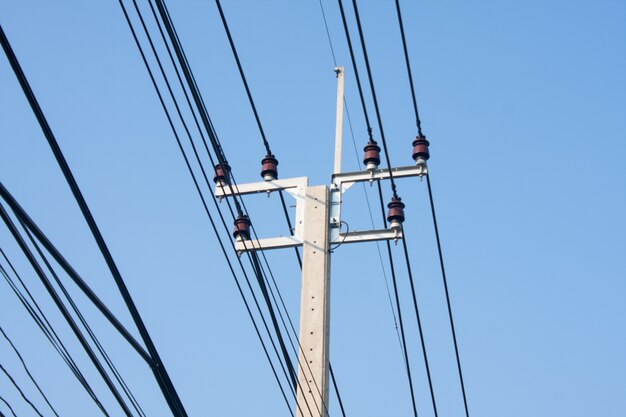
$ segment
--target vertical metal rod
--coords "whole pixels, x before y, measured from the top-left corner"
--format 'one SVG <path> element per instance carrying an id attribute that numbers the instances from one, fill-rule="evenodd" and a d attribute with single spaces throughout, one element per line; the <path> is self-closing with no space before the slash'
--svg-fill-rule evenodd
<path id="1" fill-rule="evenodd" d="M 300 322 L 300 343 L 307 356 L 301 355 L 299 362 L 308 361 L 307 366 L 300 366 L 298 373 L 298 383 L 297 401 L 299 405 L 297 417 L 305 417 L 302 413 L 305 402 L 317 405 L 314 417 L 327 417 L 329 377 L 330 274 L 329 229 L 329 191 L 327 186 L 307 187 L 304 219 L 302 280 Z M 319 390 L 310 389 L 317 383 Z"/>
<path id="2" fill-rule="evenodd" d="M 334 174 L 341 173 L 342 138 L 343 126 L 343 111 L 344 103 L 343 99 L 344 95 L 344 67 L 340 66 L 335 68 L 335 72 L 337 77 L 337 99 L 336 122 L 335 145 L 334 168 Z"/>

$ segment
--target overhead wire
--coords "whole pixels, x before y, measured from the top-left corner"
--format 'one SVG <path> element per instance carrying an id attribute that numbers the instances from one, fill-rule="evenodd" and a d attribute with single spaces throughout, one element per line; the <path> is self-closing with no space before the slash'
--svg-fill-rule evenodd
<path id="1" fill-rule="evenodd" d="M 28 397 L 25 394 L 22 389 L 16 382 L 9 372 L 4 367 L 1 362 L 0 365 L 0 370 L 5 374 L 12 384 L 18 391 L 21 396 L 30 406 L 35 412 L 35 413 L 41 417 L 44 417 L 41 413 Z"/>
<path id="2" fill-rule="evenodd" d="M 392 167 L 385 137 L 380 110 L 374 85 L 372 73 L 366 47 L 361 23 L 356 0 L 352 1 L 354 10 L 363 55 L 366 67 L 371 94 L 373 101 L 377 120 L 382 143 L 383 145 L 385 157 L 389 171 L 389 177 L 394 198 L 398 198 L 397 190 L 394 177 L 393 176 Z"/>
<path id="3" fill-rule="evenodd" d="M 194 154 L 202 172 L 206 185 L 210 190 L 210 186 L 207 175 L 196 149 L 191 135 L 187 127 L 183 117 L 177 104 L 176 99 L 172 91 L 168 80 L 157 53 L 148 30 L 147 29 L 140 11 L 134 1 L 136 11 L 138 14 L 142 23 L 142 25 L 150 43 L 152 51 L 155 56 L 163 77 L 176 107 L 176 109 L 189 138 L 190 143 L 194 152 Z M 179 75 L 174 61 L 170 51 L 169 52 L 169 47 L 161 29 L 160 28 L 160 24 L 156 15 L 153 8 L 151 7 L 154 16 L 156 20 L 159 25 L 159 30 L 166 46 L 168 50 L 168 54 L 177 73 L 177 76 L 181 85 L 181 87 L 186 94 L 185 88 Z M 224 224 L 224 228 L 226 226 L 218 206 L 214 201 L 216 208 Z M 195 112 L 194 114 L 194 120 L 195 120 L 200 133 L 202 136 L 202 131 L 197 123 L 197 119 L 195 119 Z M 242 265 L 242 270 L 245 275 L 245 270 Z M 189 100 L 187 100 L 188 104 L 191 106 Z M 209 158 L 212 158 L 209 152 Z M 193 112 L 193 108 L 191 108 L 192 114 Z M 267 330 L 267 326 L 264 322 L 266 328 Z M 274 322 L 275 326 L 278 324 Z M 252 290 L 251 286 L 250 288 L 251 292 Z M 213 198 L 215 200 L 214 195 Z M 260 306 L 259 311 L 260 313 Z"/>
<path id="4" fill-rule="evenodd" d="M 387 148 L 382 125 L 382 120 L 374 85 L 372 72 L 368 56 L 360 17 L 356 0 L 352 0 L 362 51 L 366 66 L 371 92 L 384 149 L 390 176 L 391 187 L 395 198 L 397 198 L 396 185 L 392 173 L 392 166 L 390 162 L 390 157 Z M 415 290 L 406 243 L 403 238 L 403 242 L 405 253 L 405 259 L 411 287 L 416 317 L 424 359 L 433 409 L 436 417 L 438 416 L 438 413 L 428 361 L 422 327 L 415 292 Z"/>
<path id="5" fill-rule="evenodd" d="M 413 413 L 415 417 L 418 415 L 409 356 L 406 343 L 406 339 L 400 301 L 399 302 L 398 289 L 395 268 L 390 243 L 386 241 L 387 252 L 390 265 L 390 269 L 396 304 L 396 308 L 400 325 L 401 343 L 403 352 L 405 369 L 408 381 L 411 399 Z M 342 1 L 338 0 L 339 7 L 344 30 L 349 48 L 351 60 L 353 67 L 360 97 L 368 134 L 371 138 L 372 132 L 364 96 L 360 81 L 356 60 L 353 49 L 345 12 Z M 381 207 L 382 219 L 384 227 L 388 227 L 385 214 L 385 208 L 380 181 L 377 181 L 377 186 Z"/>
<path id="6" fill-rule="evenodd" d="M 430 169 L 426 175 L 428 193 L 436 240 L 439 260 L 446 299 L 449 320 L 454 343 L 455 355 L 463 399 L 465 415 L 469 417 L 469 410 L 466 392 L 461 365 L 460 356 L 454 323 L 449 292 L 446 276 L 440 237 L 439 233 L 430 180 Z M 419 136 L 423 137 L 421 122 L 417 102 L 407 45 L 402 16 L 399 0 L 396 0 L 395 3 L 406 66 L 410 87 L 413 106 Z"/>
<path id="7" fill-rule="evenodd" d="M 181 44 L 176 34 L 175 29 L 163 0 L 156 0 L 156 5 L 177 57 L 193 98 L 202 120 L 219 163 L 222 167 L 226 166 L 224 153 L 212 124 L 201 95 Z M 286 363 L 290 373 L 293 385 L 296 386 L 297 382 L 295 371 L 290 359 L 272 307 L 271 303 L 265 293 L 263 279 L 257 276 L 257 280 L 261 288 L 270 316 L 273 325 Z M 227 172 L 225 179 L 227 185 L 230 189 L 238 216 L 243 216 L 243 212 L 242 207 L 243 201 L 240 203 L 232 186 L 237 187 L 235 180 L 231 173 Z M 246 253 L 252 265 L 253 270 L 256 270 L 254 263 L 258 261 L 255 253 Z M 211 155 L 207 147 L 207 153 L 211 159 Z M 234 214 L 232 213 L 234 221 Z"/>
<path id="8" fill-rule="evenodd" d="M 17 417 L 12 407 L 5 398 L 2 397 L 2 395 L 0 395 L 0 401 L 4 403 L 7 407 L 11 413 L 13 417 Z M 5 416 L 0 412 L 0 415 L 3 417 Z"/>
<path id="9" fill-rule="evenodd" d="M 59 417 L 59 415 L 55 409 L 50 402 L 48 398 L 43 391 L 30 371 L 22 355 L 18 349 L 13 342 L 6 333 L 4 329 L 0 325 L 0 332 L 5 339 L 9 344 L 20 361 L 26 373 L 29 377 L 32 382 L 33 383 L 44 400 L 55 416 Z"/>
<path id="10" fill-rule="evenodd" d="M 380 247 L 380 242 L 376 241 L 377 251 L 383 279 L 384 281 L 390 307 L 392 314 L 395 332 L 396 332 L 401 352 L 404 355 L 402 348 L 395 309 L 394 308 L 389 285 L 388 278 Z M 355 136 L 348 105 L 347 99 L 344 95 L 343 100 L 347 118 L 349 130 L 353 146 L 356 164 L 359 168 L 361 163 L 359 153 L 356 142 Z M 325 30 L 327 35 L 328 42 L 333 60 L 334 66 L 337 67 L 337 62 L 326 16 L 322 0 L 319 0 L 320 7 L 324 23 Z M 368 210 L 368 212 L 372 229 L 376 229 L 372 210 L 371 203 L 364 183 L 362 183 L 362 188 Z M 372 139 L 370 132 L 370 139 Z"/>
<path id="11" fill-rule="evenodd" d="M 192 178 L 196 190 L 199 195 L 205 211 L 218 240 L 221 249 L 228 264 L 229 269 L 234 279 L 240 295 L 255 329 L 255 331 L 261 343 L 263 350 L 268 361 L 273 374 L 277 382 L 284 400 L 291 414 L 293 415 L 283 387 L 262 337 L 253 315 L 229 258 L 219 233 L 211 215 L 198 182 L 183 147 L 168 110 L 146 58 L 125 8 L 120 0 L 120 6 L 121 6 L 132 33 L 149 75 L 167 119 L 183 157 L 187 168 Z M 258 302 L 254 301 L 258 309 Z M 190 107 L 192 103 L 188 102 Z M 282 367 L 282 361 L 279 361 Z M 251 287 L 248 281 L 248 286 Z M 269 339 L 273 342 L 272 338 Z"/>
<path id="12" fill-rule="evenodd" d="M 49 280 L 15 225 L 2 205 L 0 203 L 0 216 L 16 241 L 42 283 L 51 297 L 83 348 L 94 366 L 124 412 L 129 417 L 133 417 L 126 403 L 113 383 L 89 344 Z"/>
<path id="13" fill-rule="evenodd" d="M 264 130 L 245 75 L 231 32 L 220 1 L 216 0 L 216 3 L 222 23 L 223 25 L 234 57 L 251 106 L 268 156 L 272 154 L 269 143 Z M 261 252 L 280 298 L 285 312 L 291 323 L 295 337 L 299 345 L 299 340 L 294 328 L 288 311 L 284 305 L 280 291 L 275 281 L 264 252 Z M 303 359 L 306 364 L 320 396 L 322 396 L 317 382 L 313 376 L 305 353 L 301 346 L 300 347 Z M 282 191 L 279 191 L 280 198 L 289 229 L 292 230 Z M 334 379 L 333 385 L 341 403 L 339 391 Z M 302 268 L 302 264 L 298 250 L 294 248 L 298 257 L 298 262 Z M 293 348 L 293 343 L 289 334 L 289 329 L 286 328 L 288 336 Z M 323 404 L 326 411 L 328 413 L 327 405 Z M 342 411 L 345 417 L 345 411 L 342 406 Z M 285 327 L 284 321 L 281 313 L 281 318 Z M 275 297 L 273 302 L 277 303 Z M 308 385 L 308 377 L 306 380 Z M 302 368 L 302 363 L 299 364 Z M 271 292 L 271 285 L 269 287 Z"/>
<path id="14" fill-rule="evenodd" d="M 0 181 L 0 197 L 5 201 L 21 224 L 25 225 L 28 230 L 32 233 L 46 250 L 64 270 L 77 286 L 88 298 L 104 316 L 127 341 L 148 364 L 153 365 L 149 355 L 145 350 L 121 323 L 106 306 L 102 301 L 74 269 L 23 208 L 4 185 Z"/>
<path id="15" fill-rule="evenodd" d="M 63 343 L 34 299 L 20 276 L 15 269 L 11 262 L 7 257 L 4 251 L 0 247 L 0 252 L 12 271 L 24 288 L 35 307 L 31 306 L 27 298 L 23 295 L 18 287 L 13 281 L 0 262 L 0 273 L 5 279 L 33 320 L 43 333 L 60 356 L 99 409 L 105 416 L 110 416 L 87 381 Z"/>
<path id="16" fill-rule="evenodd" d="M 401 10 L 399 0 L 395 0 L 396 9 L 401 36 L 406 67 L 409 80 L 410 87 L 412 99 L 412 102 L 416 120 L 416 125 L 418 130 L 418 134 L 421 138 L 423 135 L 421 124 L 421 120 L 419 114 L 416 97 L 413 79 L 408 52 Z"/>
<path id="17" fill-rule="evenodd" d="M 231 50 L 235 59 L 239 73 L 245 88 L 246 93 L 254 115 L 267 155 L 268 157 L 273 155 L 262 124 L 253 98 L 234 42 L 224 13 L 220 1 L 216 0 L 216 4 L 218 8 L 219 14 L 227 36 Z M 285 216 L 289 230 L 293 230 L 287 207 L 282 190 L 278 192 L 280 198 L 284 216 Z M 301 257 L 297 247 L 294 248 L 299 264 L 302 265 Z"/>
<path id="18" fill-rule="evenodd" d="M 430 173 L 426 175 L 427 185 L 432 216 L 435 232 L 437 245 L 442 276 L 446 298 L 448 313 L 452 332 L 455 351 L 457 367 L 462 391 L 466 417 L 469 417 L 469 412 L 465 386 L 462 371 L 459 351 L 453 317 L 452 313 L 451 304 L 445 269 L 441 244 L 435 210 L 430 181 Z"/>
<path id="19" fill-rule="evenodd" d="M 132 391 L 104 348 L 80 310 L 66 288 L 39 245 L 25 225 L 21 223 L 23 229 L 40 258 L 50 273 L 81 323 L 87 332 L 100 354 L 111 371 L 115 379 L 122 389 L 130 401 L 133 408 L 139 415 L 145 417 L 145 414 Z"/>
<path id="20" fill-rule="evenodd" d="M 159 386 L 174 415 L 183 417 L 187 415 L 172 382 L 134 302 L 127 287 L 89 208 L 70 168 L 66 160 L 35 96 L 4 32 L 0 25 L 0 40 L 6 55 L 28 101 L 38 121 L 63 174 L 98 246 L 107 264 L 126 306 L 129 311 L 153 362 L 152 370 Z"/>

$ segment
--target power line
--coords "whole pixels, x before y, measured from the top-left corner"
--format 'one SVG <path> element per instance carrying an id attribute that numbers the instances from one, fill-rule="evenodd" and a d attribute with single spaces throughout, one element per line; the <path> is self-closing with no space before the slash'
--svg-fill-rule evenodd
<path id="1" fill-rule="evenodd" d="M 33 234 L 55 260 L 88 298 L 129 343 L 148 364 L 152 363 L 150 356 L 98 297 L 52 243 L 1 182 L 0 183 L 0 196 L 7 204 L 11 209 L 21 224 L 25 225 L 29 232 Z"/>
<path id="2" fill-rule="evenodd" d="M 414 416 L 417 417 L 417 408 L 408 351 L 406 344 L 406 339 L 402 317 L 401 306 L 399 299 L 397 288 L 397 282 L 394 263 L 392 255 L 390 243 L 386 242 L 388 258 L 389 260 L 398 317 L 400 325 L 401 341 L 404 357 L 404 363 L 409 385 L 410 392 L 413 411 Z M 369 119 L 365 102 L 364 95 L 362 90 L 355 57 L 353 51 L 351 39 L 347 23 L 345 12 L 342 1 L 338 1 L 344 29 L 354 70 L 365 119 L 368 133 L 371 142 L 371 135 L 372 129 L 369 123 Z M 377 181 L 377 185 L 382 217 L 383 225 L 386 229 L 387 223 L 385 213 L 385 208 L 380 181 Z M 389 169 L 392 166 L 388 162 Z"/>
<path id="3" fill-rule="evenodd" d="M 213 129 L 203 101 L 196 84 L 180 43 L 175 34 L 175 30 L 168 14 L 162 1 L 157 0 L 156 4 L 177 56 L 193 97 L 199 110 L 202 119 L 212 144 L 217 157 L 222 167 L 226 167 L 224 155 L 216 135 Z M 268 302 L 268 309 L 286 363 L 292 377 L 295 386 L 295 372 L 293 366 L 289 357 L 270 302 Z M 239 216 L 243 216 L 243 212 L 239 203 L 235 197 L 234 202 Z M 232 192 L 231 175 L 227 172 L 225 179 Z M 205 177 L 205 181 L 209 184 L 198 156 L 196 152 L 196 157 Z M 153 50 L 158 63 L 160 61 L 156 52 Z M 257 277 L 258 281 L 261 283 L 262 279 Z M 190 136 L 190 140 L 193 147 L 193 142 Z M 166 79 L 165 73 L 163 73 L 164 78 Z M 211 156 L 207 148 L 207 153 Z M 166 80 L 166 84 L 170 85 Z M 162 66 L 159 64 L 162 71 Z M 263 286 L 261 289 L 264 292 Z"/>
<path id="4" fill-rule="evenodd" d="M 220 1 L 216 0 L 216 4 L 233 54 L 253 112 L 268 156 L 272 155 L 269 144 L 267 139 L 255 104 L 235 45 Z M 262 254 L 273 281 L 290 323 L 295 335 L 295 330 L 288 311 L 285 307 L 278 287 L 275 281 L 264 252 Z M 284 214 L 288 224 L 289 229 L 291 230 L 291 225 L 282 191 L 279 192 Z M 278 307 L 279 314 L 290 340 L 293 349 L 295 349 L 287 328 L 279 308 Z M 340 396 L 335 379 L 333 379 L 334 387 L 341 404 Z M 308 365 L 308 361 L 305 353 L 301 346 L 300 347 L 304 361 Z M 297 254 L 300 267 L 302 267 L 300 256 L 297 248 L 293 248 Z M 270 291 L 274 299 L 274 303 L 277 303 L 272 291 L 271 286 L 269 286 Z M 316 387 L 319 393 L 319 388 L 316 381 L 314 380 Z M 327 414 L 328 412 L 327 405 L 323 404 Z M 345 412 L 342 405 L 341 408 L 345 417 Z M 257 240 L 256 232 L 254 233 Z M 308 377 L 306 380 L 308 385 Z M 302 368 L 302 363 L 299 364 Z M 309 366 L 309 373 L 311 371 Z M 294 336 L 298 339 L 297 335 Z"/>
<path id="5" fill-rule="evenodd" d="M 395 198 L 397 198 L 396 188 L 392 173 L 390 159 L 385 140 L 383 130 L 381 116 L 376 95 L 373 81 L 373 77 L 366 48 L 364 36 L 356 0 L 352 0 L 359 36 L 367 70 L 368 78 L 374 103 L 378 123 L 380 131 L 386 158 L 389 169 L 390 180 L 393 193 Z M 425 364 L 433 408 L 436 417 L 438 416 L 436 404 L 426 351 L 425 344 L 416 298 L 414 284 L 410 266 L 410 262 L 405 240 L 403 235 L 403 244 L 405 252 L 405 259 L 409 276 L 409 281 L 411 285 L 412 294 L 415 310 L 416 317 Z"/>
<path id="6" fill-rule="evenodd" d="M 392 167 L 382 124 L 381 114 L 379 108 L 375 89 L 373 81 L 373 77 L 366 48 L 364 37 L 356 0 L 353 0 L 353 7 L 355 12 L 355 16 L 363 55 L 365 61 L 367 72 L 371 93 L 373 101 L 379 129 L 384 150 L 386 160 L 389 170 L 389 176 L 393 197 L 397 199 L 398 198 L 396 186 L 392 171 Z"/>
<path id="7" fill-rule="evenodd" d="M 0 395 L 0 401 L 2 401 L 7 407 L 11 413 L 13 417 L 17 417 L 11 405 Z M 0 415 L 3 417 L 5 416 L 0 412 Z"/>
<path id="8" fill-rule="evenodd" d="M 0 327 L 0 332 L 6 340 L 10 345 L 15 353 L 18 357 L 25 371 L 45 401 L 56 417 L 60 417 L 56 411 L 42 390 L 40 386 L 35 379 L 28 368 L 25 361 L 17 348 L 1 326 Z"/>
<path id="9" fill-rule="evenodd" d="M 440 238 L 438 229 L 430 181 L 430 172 L 426 176 L 430 204 L 433 222 L 435 231 L 437 246 L 445 293 L 449 319 L 454 342 L 455 354 L 464 404 L 465 416 L 469 417 L 469 412 L 465 387 L 461 366 L 460 357 L 454 324 L 448 287 L 444 264 Z M 413 79 L 409 57 L 401 10 L 399 0 L 395 0 L 395 4 L 401 36 L 406 67 L 409 81 L 418 134 L 420 137 L 424 137 L 422 130 Z"/>
<path id="10" fill-rule="evenodd" d="M 43 252 L 40 246 L 23 223 L 21 225 L 34 248 L 59 287 L 93 342 L 120 386 L 129 399 L 133 407 L 138 414 L 145 417 L 145 413 L 137 401 L 135 397 L 117 368 L 93 331 L 70 295 L 65 286 Z"/>
<path id="11" fill-rule="evenodd" d="M 293 415 L 283 387 L 262 337 L 239 282 L 233 268 L 219 233 L 210 213 L 202 192 L 198 182 L 185 152 L 168 110 L 153 75 L 142 48 L 138 40 L 123 3 L 120 0 L 120 5 L 124 13 L 127 22 L 140 53 L 167 119 L 173 133 L 186 165 L 194 183 L 195 188 L 200 198 L 208 218 L 215 233 L 227 263 L 249 316 L 250 317 L 265 354 L 286 404 L 292 415 Z M 250 289 L 251 287 L 240 260 L 239 263 L 242 268 L 246 280 Z M 260 308 L 253 292 L 252 292 L 257 308 Z M 224 220 L 218 207 L 218 212 L 225 226 Z M 189 105 L 195 118 L 191 104 L 188 99 Z M 272 338 L 270 334 L 270 340 L 275 349 Z M 198 124 L 198 128 L 202 137 L 202 132 Z M 213 197 L 214 204 L 217 206 L 214 196 Z M 182 86 L 182 79 L 178 78 Z M 173 62 L 173 58 L 170 53 L 170 57 Z M 199 158 L 197 152 L 195 157 Z M 264 320 L 262 313 L 260 317 Z M 204 142 L 207 152 L 206 142 Z M 167 43 L 164 38 L 164 40 L 167 47 Z M 267 325 L 264 323 L 267 331 Z M 279 362 L 282 366 L 280 359 Z"/>
<path id="12" fill-rule="evenodd" d="M 436 239 L 442 276 L 446 298 L 448 312 L 452 333 L 455 351 L 457 366 L 463 397 L 466 417 L 469 417 L 469 413 L 465 386 L 461 367 L 460 356 L 458 346 L 451 305 L 444 264 L 440 238 L 439 233 L 435 210 L 430 181 L 430 174 L 426 174 L 426 179 L 432 216 Z"/>
<path id="13" fill-rule="evenodd" d="M 164 79 L 169 92 L 172 99 L 175 105 L 178 114 L 184 127 L 187 134 L 195 156 L 198 163 L 202 172 L 206 185 L 210 188 L 209 182 L 205 171 L 202 163 L 198 154 L 191 135 L 186 125 L 186 123 L 179 108 L 175 97 L 171 88 L 168 80 L 155 48 L 140 11 L 137 6 L 135 1 L 132 2 L 135 4 L 135 9 L 139 16 L 145 33 L 148 38 L 152 51 L 157 61 L 159 68 Z M 184 86 L 181 79 L 170 51 L 161 29 L 160 32 L 162 37 L 165 44 L 168 48 L 168 53 L 173 65 L 176 70 L 178 79 L 181 84 L 183 91 L 185 91 Z M 154 10 L 152 7 L 153 14 L 158 23 L 159 23 L 154 12 Z M 216 203 L 216 208 L 220 214 L 221 218 L 221 213 Z M 202 132 L 198 124 L 198 129 L 202 135 Z M 188 99 L 187 101 L 191 108 L 191 106 L 191 105 Z M 210 159 L 211 157 L 210 152 L 208 154 Z M 245 272 L 242 265 L 242 270 Z M 193 108 L 191 110 L 193 114 Z M 280 334 L 279 336 L 279 342 L 280 340 Z M 141 46 L 138 44 L 139 48 Z M 224 225 L 226 227 L 225 222 Z M 197 125 L 197 118 L 196 123 Z M 223 222 L 223 216 L 222 219 Z M 273 345 L 273 339 L 272 342 Z"/>
<path id="14" fill-rule="evenodd" d="M 384 281 L 389 303 L 393 318 L 394 326 L 398 339 L 400 350 L 402 348 L 396 315 L 393 305 L 388 279 L 380 247 L 380 242 L 376 241 L 377 252 L 381 267 L 381 270 Z M 354 151 L 357 168 L 358 169 L 361 163 L 358 149 L 356 143 L 353 127 L 346 97 L 344 96 L 343 100 L 346 112 L 349 129 Z M 331 53 L 335 67 L 337 66 L 337 63 L 326 17 L 323 5 L 322 0 L 319 0 L 320 7 Z M 365 184 L 362 182 L 362 188 L 368 210 L 368 212 L 372 229 L 376 229 L 370 201 Z M 383 220 L 386 218 L 383 214 Z M 401 352 L 404 356 L 404 351 Z"/>
<path id="15" fill-rule="evenodd" d="M 109 377 L 105 370 L 67 309 L 44 272 L 20 234 L 17 228 L 2 205 L 0 203 L 0 215 L 13 237 L 16 241 L 24 254 L 63 316 L 89 357 L 91 361 L 124 412 L 127 416 L 132 417 L 132 414 L 119 392 Z"/>
<path id="16" fill-rule="evenodd" d="M 31 407 L 40 417 L 44 417 L 43 416 L 36 407 L 29 399 L 24 393 L 20 386 L 19 386 L 10 374 L 4 367 L 0 362 L 0 368 L 3 372 L 8 378 L 12 384 L 18 391 L 22 397 Z"/>
<path id="17" fill-rule="evenodd" d="M 2 249 L 0 247 L 0 252 L 9 266 L 24 288 L 35 306 L 35 308 L 33 308 L 17 286 L 12 280 L 4 267 L 0 263 L 0 273 L 5 279 L 18 298 L 29 314 L 63 360 L 82 386 L 105 416 L 110 416 L 80 371 L 75 362 L 54 330 L 25 285 L 23 281 Z M 42 317 L 38 317 L 40 313 Z"/>
<path id="18" fill-rule="evenodd" d="M 412 74 L 408 53 L 401 11 L 400 7 L 399 0 L 396 0 L 395 2 L 398 20 L 402 41 L 403 49 L 407 71 L 409 79 L 412 100 L 416 121 L 419 136 L 423 137 L 421 122 L 418 109 Z"/>
<path id="19" fill-rule="evenodd" d="M 92 234 L 107 264 L 117 286 L 153 361 L 152 369 L 156 379 L 174 415 L 186 417 L 186 412 L 164 366 L 131 296 L 91 212 L 47 121 L 39 104 L 0 25 L 0 40 L 7 57 L 39 123 L 55 157 L 87 223 Z"/>
<path id="20" fill-rule="evenodd" d="M 395 268 L 393 260 L 390 241 L 385 241 L 390 262 L 392 280 L 395 299 L 402 338 L 402 346 L 404 353 L 405 368 L 407 373 L 408 380 L 411 396 L 414 417 L 418 416 L 415 396 L 412 378 L 411 369 L 408 352 L 405 333 L 398 290 L 398 286 L 396 277 Z M 383 219 L 383 225 L 386 230 L 387 227 L 387 223 L 385 215 L 385 205 L 382 196 L 382 189 L 380 181 L 377 181 L 377 185 L 379 193 L 379 199 L 381 211 Z"/>
<path id="21" fill-rule="evenodd" d="M 240 76 L 244 85 L 249 102 L 253 111 L 254 115 L 266 152 L 266 157 L 274 157 L 271 150 L 264 130 L 252 95 L 235 45 L 224 13 L 220 1 L 216 0 L 216 3 L 231 49 L 237 65 Z M 284 215 L 286 219 L 289 230 L 291 231 L 292 227 L 282 189 L 279 194 Z M 298 249 L 294 248 L 300 266 L 302 262 Z"/>
<path id="22" fill-rule="evenodd" d="M 425 365 L 433 409 L 435 417 L 438 417 L 437 407 L 434 392 L 430 370 L 429 362 L 428 362 L 424 336 L 420 317 L 413 277 L 405 234 L 403 234 L 402 241 L 409 280 L 414 308 L 418 327 L 419 336 L 421 341 L 422 352 L 425 359 Z"/>
<path id="23" fill-rule="evenodd" d="M 269 312 L 270 312 L 270 316 L 280 343 L 282 351 L 289 369 L 292 376 L 292 382 L 295 387 L 298 383 L 296 377 L 295 370 L 292 365 L 287 352 L 278 326 L 278 322 L 276 320 L 271 301 L 268 296 L 267 289 L 266 284 L 265 286 L 265 281 L 267 281 L 267 276 L 266 278 L 265 273 L 262 268 L 259 268 L 260 263 L 259 263 L 257 255 L 254 253 L 247 253 L 247 256 L 251 263 L 256 276 L 260 287 Z M 281 203 L 283 207 L 283 211 L 289 227 L 291 230 L 291 225 L 284 200 L 281 193 Z M 186 58 L 181 44 L 180 51 L 183 53 L 178 55 L 180 58 L 181 54 L 185 61 L 185 64 L 188 65 L 188 62 L 186 62 Z M 217 142 L 219 149 L 221 149 L 221 147 L 217 138 L 216 134 L 213 130 L 213 136 Z M 284 325 L 284 319 L 282 318 L 282 314 L 279 307 L 278 313 Z M 235 187 L 237 187 L 234 177 L 231 172 L 230 176 L 232 176 L 233 183 L 235 184 Z M 299 263 L 301 262 L 299 253 L 298 253 L 296 248 L 296 252 L 298 259 Z M 267 262 L 267 258 L 264 257 L 269 271 L 272 271 Z M 306 405 L 310 413 L 310 408 L 307 401 L 305 401 Z M 245 210 L 245 204 L 242 198 L 241 203 Z M 193 76 L 190 70 L 191 79 L 195 83 Z M 292 344 L 292 348 L 295 350 L 293 343 L 290 337 L 289 338 Z M 256 236 L 256 232 L 254 227 L 251 228 Z M 172 24 L 172 31 L 175 35 L 175 30 Z M 230 186 L 232 192 L 232 185 L 229 184 L 229 188 Z M 254 293 L 251 287 L 250 290 L 254 295 Z M 176 36 L 176 41 L 180 42 L 179 41 Z M 201 163 L 198 159 L 198 162 L 201 166 Z M 220 213 L 220 217 L 224 220 Z M 306 384 L 309 384 L 308 379 Z M 211 157 L 210 154 L 209 152 L 209 157 Z M 211 126 L 212 130 L 214 128 Z M 174 67 L 176 67 L 175 65 L 174 63 Z M 168 16 L 169 19 L 169 13 Z M 167 44 L 168 43 L 164 41 Z M 218 210 L 219 213 L 219 207 Z M 244 272 L 245 275 L 245 269 Z M 270 289 L 271 292 L 271 286 Z M 210 122 L 210 117 L 209 120 Z M 264 137 L 264 132 L 263 135 Z M 208 153 L 208 148 L 207 151 Z M 232 215 L 232 210 L 231 213 Z M 288 328 L 287 331 L 288 333 Z M 294 394 L 295 396 L 295 391 Z"/>
<path id="24" fill-rule="evenodd" d="M 216 4 L 233 54 L 247 95 L 254 114 L 257 125 L 261 134 L 264 146 L 268 155 L 272 154 L 269 143 L 267 139 L 255 104 L 244 72 L 234 43 L 221 5 L 220 0 L 215 0 Z"/>

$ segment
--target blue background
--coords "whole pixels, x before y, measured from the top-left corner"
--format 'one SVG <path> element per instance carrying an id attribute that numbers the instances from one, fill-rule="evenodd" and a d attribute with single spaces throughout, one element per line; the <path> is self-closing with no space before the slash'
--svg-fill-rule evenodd
<path id="1" fill-rule="evenodd" d="M 430 168 L 471 415 L 487 417 L 546 416 L 624 416 L 626 412 L 626 223 L 626 176 L 624 172 L 626 129 L 626 6 L 620 1 L 530 1 L 522 2 L 478 1 L 401 2 L 424 129 L 431 143 Z M 288 414 L 185 167 L 117 1 L 0 1 L 0 21 L 77 179 L 190 415 L 267 416 Z M 332 168 L 336 85 L 331 56 L 318 1 L 231 1 L 223 5 L 282 177 L 308 176 L 311 184 L 328 184 Z M 332 257 L 331 357 L 348 416 L 408 416 L 411 408 L 401 353 L 376 244 L 344 245 Z M 133 327 L 129 316 L 4 55 L 0 60 L 0 179 L 128 328 Z M 214 3 L 205 1 L 169 2 L 170 11 L 234 173 L 239 183 L 256 181 L 264 150 Z M 407 206 L 406 229 L 440 416 L 462 416 L 463 409 L 425 185 L 412 179 L 399 181 L 399 192 Z M 360 11 L 393 165 L 410 165 L 411 141 L 416 134 L 394 3 L 361 1 Z M 98 415 L 96 408 L 26 313 L 4 281 L 0 285 L 0 324 L 13 339 L 61 415 Z M 64 279 L 149 416 L 169 415 L 150 370 L 69 281 Z M 0 240 L 113 416 L 122 414 L 3 225 Z M 401 246 L 394 249 L 420 416 L 432 415 Z M 338 62 L 346 67 L 346 96 L 359 157 L 367 136 L 336 2 L 323 1 Z M 298 322 L 300 271 L 290 249 L 267 254 L 294 321 Z M 253 196 L 245 199 L 259 235 L 267 237 L 287 232 L 277 197 Z M 362 187 L 354 187 L 346 197 L 343 216 L 353 230 L 371 227 Z M 0 340 L 0 359 L 40 409 L 49 414 L 7 343 Z M 33 414 L 5 377 L 0 376 L 0 391 L 20 416 Z M 344 166 L 351 171 L 359 168 L 346 124 Z M 375 189 L 368 189 L 376 226 L 380 225 Z M 334 395 L 330 415 L 340 415 Z M 144 0 L 142 12 L 155 30 Z M 346 3 L 351 26 L 355 28 L 351 6 Z"/>

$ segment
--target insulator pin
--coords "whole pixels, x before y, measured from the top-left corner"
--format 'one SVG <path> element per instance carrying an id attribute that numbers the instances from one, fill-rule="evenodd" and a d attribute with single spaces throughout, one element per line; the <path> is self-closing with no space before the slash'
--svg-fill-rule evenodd
<path id="1" fill-rule="evenodd" d="M 231 168 L 225 160 L 224 163 L 224 167 L 220 164 L 215 165 L 214 170 L 215 170 L 215 174 L 213 179 L 214 183 L 223 185 L 228 182 L 227 181 L 226 176 L 227 175 L 231 172 Z"/>
<path id="2" fill-rule="evenodd" d="M 364 157 L 363 162 L 366 166 L 366 169 L 372 171 L 377 169 L 380 164 L 380 151 L 381 149 L 374 140 L 370 140 L 364 148 Z"/>
<path id="3" fill-rule="evenodd" d="M 262 166 L 261 175 L 265 181 L 272 181 L 277 179 L 278 173 L 277 168 L 278 162 L 276 158 L 272 154 L 268 154 L 261 160 Z"/>
<path id="4" fill-rule="evenodd" d="M 244 240 L 250 240 L 250 227 L 251 223 L 249 217 L 246 215 L 239 215 L 234 223 L 234 230 L 233 235 L 235 239 L 239 241 Z"/>
<path id="5" fill-rule="evenodd" d="M 402 224 L 405 219 L 404 212 L 405 204 L 401 202 L 401 198 L 397 197 L 393 197 L 388 205 L 389 211 L 388 210 L 387 220 L 389 221 L 391 229 L 400 229 Z"/>
<path id="6" fill-rule="evenodd" d="M 417 136 L 413 143 L 413 150 L 412 157 L 415 161 L 416 165 L 424 167 L 426 166 L 426 162 L 429 158 L 429 143 L 424 136 Z"/>

